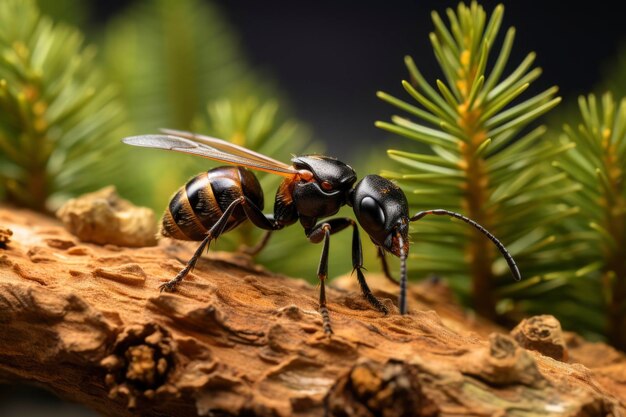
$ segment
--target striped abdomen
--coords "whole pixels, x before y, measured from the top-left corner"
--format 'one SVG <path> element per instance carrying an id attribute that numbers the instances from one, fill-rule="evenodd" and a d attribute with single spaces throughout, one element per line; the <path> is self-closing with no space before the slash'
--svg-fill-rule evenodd
<path id="1" fill-rule="evenodd" d="M 260 209 L 264 208 L 263 193 L 260 185 L 254 174 L 245 168 L 228 166 L 223 166 L 204 172 L 189 180 L 172 198 L 163 216 L 161 233 L 165 236 L 181 240 L 188 240 L 199 241 L 203 240 L 207 232 L 217 221 L 229 205 L 236 199 L 245 195 Z M 234 211 L 229 219 L 224 232 L 231 230 L 247 219 L 243 209 L 240 205 Z"/>

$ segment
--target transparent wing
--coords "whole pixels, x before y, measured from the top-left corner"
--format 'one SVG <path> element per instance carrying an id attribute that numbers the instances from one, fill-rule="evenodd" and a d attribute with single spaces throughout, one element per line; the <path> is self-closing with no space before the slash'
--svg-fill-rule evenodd
<path id="1" fill-rule="evenodd" d="M 189 132 L 170 129 L 160 129 L 161 132 L 168 135 L 185 138 L 194 142 L 204 144 L 223 152 L 262 162 L 270 165 L 287 169 L 291 169 L 291 166 L 287 164 L 241 146 L 229 142 L 224 140 Z"/>
<path id="2" fill-rule="evenodd" d="M 230 147 L 229 150 L 236 149 L 238 153 L 229 153 L 216 148 L 198 140 L 193 140 L 182 137 L 170 135 L 142 135 L 124 138 L 123 143 L 135 146 L 169 150 L 200 156 L 213 160 L 230 164 L 237 165 L 289 177 L 297 174 L 297 170 L 290 166 L 259 154 L 253 153 L 255 157 L 249 156 L 245 148 L 240 147 L 234 148 Z M 222 144 L 226 142 L 215 139 L 213 141 L 219 141 L 223 150 L 228 148 Z"/>

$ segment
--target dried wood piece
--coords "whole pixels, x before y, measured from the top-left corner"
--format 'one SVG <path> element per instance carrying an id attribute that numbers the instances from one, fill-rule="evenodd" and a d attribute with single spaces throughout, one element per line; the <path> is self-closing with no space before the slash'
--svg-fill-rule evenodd
<path id="1" fill-rule="evenodd" d="M 109 186 L 95 192 L 86 194 L 77 198 L 69 200 L 57 211 L 57 216 L 64 224 L 69 231 L 84 242 L 90 242 L 104 245 L 109 244 L 132 247 L 156 246 L 157 227 L 154 212 L 148 208 L 135 206 L 128 201 L 121 198 L 117 193 L 115 187 Z"/>
<path id="2" fill-rule="evenodd" d="M 129 263 L 114 267 L 96 267 L 93 272 L 96 276 L 117 281 L 131 285 L 136 285 L 140 286 L 144 284 L 146 279 L 146 274 L 142 268 L 136 263 Z"/>
<path id="3" fill-rule="evenodd" d="M 316 286 L 265 271 L 240 254 L 213 253 L 203 258 L 175 294 L 159 293 L 158 286 L 172 277 L 196 248 L 164 241 L 161 246 L 132 249 L 108 246 L 49 244 L 50 240 L 73 241 L 72 235 L 46 218 L 28 211 L 0 210 L 0 217 L 15 234 L 0 260 L 0 380 L 38 381 L 63 397 L 86 404 L 106 416 L 152 415 L 157 416 L 233 415 L 280 416 L 331 416 L 492 415 L 517 414 L 599 416 L 622 416 L 626 399 L 626 361 L 620 354 L 600 365 L 567 364 L 526 349 L 488 323 L 470 320 L 447 296 L 438 298 L 431 284 L 410 286 L 410 315 L 400 316 L 394 306 L 398 288 L 387 288 L 383 276 L 367 275 L 377 296 L 393 309 L 387 317 L 369 308 L 359 293 L 354 278 L 335 281 L 345 289 L 326 288 L 335 334 L 330 338 L 323 333 Z M 585 341 L 578 340 L 573 356 L 584 351 Z"/>
<path id="4" fill-rule="evenodd" d="M 502 386 L 520 384 L 541 389 L 546 386 L 546 380 L 538 370 L 535 358 L 526 350 L 520 347 L 516 341 L 507 335 L 495 333 L 489 336 L 489 346 L 485 348 L 476 350 L 468 355 L 468 360 L 462 365 L 462 371 L 466 374 L 475 376 L 494 386 Z"/>
<path id="5" fill-rule="evenodd" d="M 13 234 L 12 230 L 9 229 L 5 227 L 0 226 L 0 249 L 6 249 L 7 246 L 10 241 Z"/>
<path id="6" fill-rule="evenodd" d="M 50 239 L 45 239 L 45 243 L 50 247 L 60 249 L 69 249 L 75 247 L 76 245 L 74 241 L 70 240 L 54 238 L 48 238 Z"/>
<path id="7" fill-rule="evenodd" d="M 404 363 L 391 360 L 384 364 L 368 361 L 358 363 L 335 384 L 330 390 L 325 400 L 325 405 L 329 416 L 337 417 L 352 416 L 366 417 L 382 415 L 386 417 L 428 417 L 440 415 L 441 411 L 435 403 L 424 391 L 418 370 Z"/>
<path id="8" fill-rule="evenodd" d="M 567 350 L 560 323 L 554 316 L 548 315 L 541 315 L 532 317 L 522 320 L 511 332 L 512 337 L 524 348 L 536 351 L 560 361 L 567 361 Z"/>

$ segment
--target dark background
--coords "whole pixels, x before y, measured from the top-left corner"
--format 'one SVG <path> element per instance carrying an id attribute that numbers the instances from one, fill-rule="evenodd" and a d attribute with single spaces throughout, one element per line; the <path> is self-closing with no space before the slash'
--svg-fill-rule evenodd
<path id="1" fill-rule="evenodd" d="M 288 98 L 295 115 L 313 128 L 316 137 L 328 143 L 329 153 L 348 160 L 355 143 L 370 144 L 385 142 L 387 135 L 373 127 L 374 120 L 385 119 L 391 114 L 391 108 L 374 97 L 377 90 L 384 90 L 398 96 L 404 96 L 399 81 L 406 76 L 402 57 L 407 54 L 412 55 L 428 81 L 440 77 L 427 35 L 433 28 L 430 18 L 431 9 L 445 14 L 445 7 L 456 7 L 457 1 L 388 0 L 384 1 L 293 1 L 217 0 L 225 15 L 241 36 L 241 41 L 253 66 L 270 76 Z M 530 50 L 537 52 L 537 63 L 545 72 L 534 86 L 535 91 L 558 84 L 566 102 L 597 87 L 617 55 L 625 35 L 624 16 L 609 2 L 598 1 L 576 4 L 572 2 L 504 1 L 505 13 L 501 36 L 510 25 L 518 29 L 510 62 L 519 63 Z M 31 388 L 2 386 L 0 390 L 0 417 L 31 416 L 89 416 L 95 414 L 78 406 L 60 404 L 52 395 L 39 392 Z M 100 25 L 132 1 L 94 1 L 90 24 Z M 500 2 L 482 1 L 482 5 L 490 12 Z"/>
<path id="2" fill-rule="evenodd" d="M 441 77 L 428 36 L 433 29 L 430 14 L 433 9 L 445 17 L 445 8 L 457 6 L 457 1 L 421 1 L 417 0 L 373 1 L 337 1 L 321 0 L 316 2 L 220 0 L 221 5 L 234 26 L 240 31 L 244 45 L 253 65 L 267 69 L 291 98 L 296 114 L 312 125 L 317 137 L 329 142 L 329 151 L 346 158 L 352 143 L 382 141 L 387 135 L 373 127 L 373 121 L 390 116 L 392 108 L 375 97 L 376 90 L 383 90 L 406 98 L 399 81 L 407 76 L 402 57 L 412 56 L 428 81 Z M 624 17 L 607 2 L 573 2 L 505 1 L 505 14 L 497 45 L 501 43 L 505 32 L 511 25 L 517 28 L 511 61 L 516 66 L 531 50 L 537 53 L 536 64 L 544 69 L 543 75 L 534 85 L 535 90 L 558 85 L 566 101 L 595 87 L 624 38 Z M 490 13 L 499 2 L 483 0 L 482 4 Z"/>
<path id="3" fill-rule="evenodd" d="M 426 78 L 432 82 L 441 77 L 428 37 L 433 28 L 430 13 L 436 9 L 447 23 L 445 8 L 456 8 L 458 1 L 437 0 L 336 1 L 328 0 L 306 1 L 273 0 L 269 1 L 241 0 L 216 0 L 225 16 L 240 35 L 240 40 L 253 67 L 270 76 L 289 100 L 292 109 L 297 117 L 311 126 L 317 138 L 327 142 L 330 154 L 348 160 L 354 144 L 378 144 L 389 136 L 373 126 L 374 121 L 389 118 L 392 108 L 375 97 L 375 91 L 381 90 L 406 98 L 399 82 L 407 76 L 403 61 L 404 55 L 411 55 Z M 531 50 L 537 53 L 536 65 L 543 68 L 544 73 L 526 94 L 557 85 L 566 102 L 596 87 L 617 55 L 626 33 L 623 14 L 609 1 L 582 2 L 518 1 L 481 1 L 481 5 L 490 13 L 497 4 L 503 3 L 505 7 L 504 19 L 496 45 L 498 49 L 507 28 L 513 25 L 517 30 L 510 63 L 517 66 Z M 92 24 L 97 25 L 133 2 L 128 0 L 105 1 L 97 0 L 91 18 Z"/>
<path id="4" fill-rule="evenodd" d="M 291 98 L 296 114 L 312 125 L 317 136 L 329 143 L 329 150 L 344 158 L 354 141 L 382 141 L 387 134 L 373 127 L 373 122 L 390 114 L 391 108 L 374 96 L 378 89 L 405 97 L 399 81 L 407 76 L 402 58 L 410 54 L 429 81 L 441 77 L 428 37 L 433 28 L 430 13 L 435 9 L 443 16 L 447 7 L 457 7 L 458 1 L 414 0 L 374 1 L 337 1 L 321 0 L 316 2 L 219 0 L 227 16 L 240 33 L 248 55 L 253 65 L 267 70 Z M 510 62 L 515 66 L 531 51 L 537 52 L 536 64 L 544 68 L 544 73 L 534 86 L 537 90 L 557 84 L 566 102 L 595 87 L 624 39 L 624 17 L 608 2 L 574 2 L 506 1 L 504 19 L 497 45 L 501 42 L 507 27 L 514 26 L 517 32 Z M 482 4 L 490 13 L 499 2 L 483 0 Z"/>

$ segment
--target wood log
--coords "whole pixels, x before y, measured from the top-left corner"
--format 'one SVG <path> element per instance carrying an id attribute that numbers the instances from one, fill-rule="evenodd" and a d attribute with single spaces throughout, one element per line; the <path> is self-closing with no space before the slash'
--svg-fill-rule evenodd
<path id="1" fill-rule="evenodd" d="M 347 276 L 330 283 L 327 294 L 334 333 L 331 338 L 323 334 L 316 285 L 268 272 L 240 254 L 208 253 L 176 293 L 159 293 L 156 287 L 176 274 L 195 248 L 178 242 L 164 241 L 157 247 L 131 248 L 81 243 L 54 220 L 21 209 L 0 208 L 0 225 L 5 229 L 0 250 L 0 380 L 29 382 L 44 386 L 64 398 L 87 405 L 106 416 L 193 416 L 198 415 L 327 416 L 623 416 L 626 402 L 626 361 L 622 354 L 602 344 L 590 344 L 572 334 L 564 335 L 569 355 L 559 356 L 568 363 L 522 347 L 515 339 L 496 326 L 475 320 L 454 304 L 442 283 L 430 282 L 410 287 L 409 315 L 400 316 L 396 307 L 397 289 L 376 274 L 369 274 L 370 285 L 391 311 L 386 317 L 375 311 L 361 298 L 354 277 Z M 315 271 L 302 271 L 303 275 L 313 276 Z"/>

